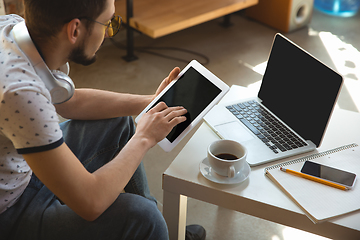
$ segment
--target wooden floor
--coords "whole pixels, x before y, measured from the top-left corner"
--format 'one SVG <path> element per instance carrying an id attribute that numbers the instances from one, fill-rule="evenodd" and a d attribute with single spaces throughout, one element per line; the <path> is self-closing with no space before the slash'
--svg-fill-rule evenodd
<path id="1" fill-rule="evenodd" d="M 212 20 L 254 5 L 258 3 L 258 0 L 176 0 L 133 0 L 134 10 L 133 18 L 130 19 L 130 26 L 147 35 L 153 38 L 157 38 L 175 32 Z M 115 0 L 116 9 L 116 13 L 122 16 L 124 21 L 126 22 L 126 0 Z"/>

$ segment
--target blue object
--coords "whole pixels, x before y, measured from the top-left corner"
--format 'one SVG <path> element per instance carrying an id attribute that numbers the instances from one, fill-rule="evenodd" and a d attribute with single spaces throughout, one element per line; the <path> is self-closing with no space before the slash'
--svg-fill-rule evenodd
<path id="1" fill-rule="evenodd" d="M 314 0 L 314 8 L 324 13 L 335 16 L 346 17 L 350 17 L 355 15 L 358 11 L 360 7 L 360 0 Z"/>

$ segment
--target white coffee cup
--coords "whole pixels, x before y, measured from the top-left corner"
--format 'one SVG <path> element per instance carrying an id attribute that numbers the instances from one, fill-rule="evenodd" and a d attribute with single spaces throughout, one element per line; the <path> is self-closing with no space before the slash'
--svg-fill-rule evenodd
<path id="1" fill-rule="evenodd" d="M 222 176 L 232 178 L 241 170 L 244 165 L 246 161 L 247 151 L 245 147 L 239 143 L 235 141 L 229 140 L 219 140 L 212 143 L 208 148 L 207 155 L 209 163 L 213 171 Z"/>

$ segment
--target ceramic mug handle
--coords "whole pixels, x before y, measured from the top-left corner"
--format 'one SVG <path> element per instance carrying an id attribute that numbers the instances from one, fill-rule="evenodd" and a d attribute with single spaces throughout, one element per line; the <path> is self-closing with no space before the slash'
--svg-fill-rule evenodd
<path id="1" fill-rule="evenodd" d="M 235 175 L 235 170 L 234 166 L 230 166 L 228 170 L 228 178 L 233 178 Z"/>

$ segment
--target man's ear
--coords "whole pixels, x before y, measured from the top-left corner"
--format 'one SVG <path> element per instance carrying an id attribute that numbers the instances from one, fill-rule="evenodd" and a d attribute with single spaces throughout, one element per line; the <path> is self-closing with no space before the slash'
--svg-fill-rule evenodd
<path id="1" fill-rule="evenodd" d="M 80 35 L 81 31 L 80 26 L 81 26 L 81 22 L 78 18 L 74 19 L 68 23 L 66 28 L 68 40 L 71 42 L 69 43 L 75 44 Z"/>

